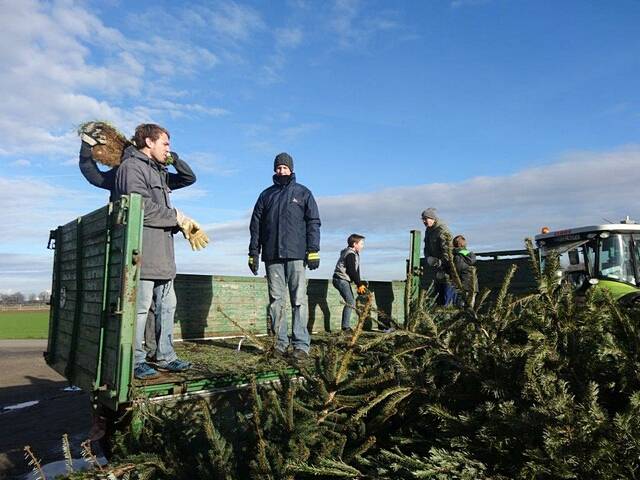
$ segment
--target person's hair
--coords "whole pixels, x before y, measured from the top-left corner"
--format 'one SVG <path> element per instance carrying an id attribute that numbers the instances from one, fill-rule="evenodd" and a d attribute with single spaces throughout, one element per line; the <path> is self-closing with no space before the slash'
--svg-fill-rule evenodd
<path id="1" fill-rule="evenodd" d="M 466 248 L 467 245 L 465 237 L 462 236 L 462 235 L 458 235 L 453 238 L 452 242 L 454 247 L 457 248 Z"/>
<path id="2" fill-rule="evenodd" d="M 141 149 L 147 147 L 145 139 L 149 137 L 152 141 L 156 141 L 164 132 L 169 139 L 170 137 L 169 131 L 164 128 L 156 124 L 141 124 L 136 127 L 132 142 L 136 148 Z"/>
<path id="3" fill-rule="evenodd" d="M 349 247 L 353 247 L 353 245 L 361 240 L 365 239 L 366 238 L 362 235 L 353 233 L 349 236 L 347 240 L 347 243 Z"/>

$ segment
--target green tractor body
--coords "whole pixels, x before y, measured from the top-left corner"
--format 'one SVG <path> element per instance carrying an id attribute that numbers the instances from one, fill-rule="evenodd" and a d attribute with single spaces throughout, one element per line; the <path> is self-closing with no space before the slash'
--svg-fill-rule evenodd
<path id="1" fill-rule="evenodd" d="M 554 231 L 537 235 L 535 241 L 540 253 L 540 261 L 543 267 L 546 260 L 552 255 L 557 255 L 560 263 L 559 279 L 569 283 L 580 293 L 585 293 L 589 288 L 609 292 L 622 303 L 632 303 L 640 298 L 640 226 L 627 219 L 619 223 L 587 226 Z"/>

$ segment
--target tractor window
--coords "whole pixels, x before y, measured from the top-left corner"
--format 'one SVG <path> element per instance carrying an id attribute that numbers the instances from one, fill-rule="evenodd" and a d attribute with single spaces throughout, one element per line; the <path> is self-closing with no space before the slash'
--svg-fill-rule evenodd
<path id="1" fill-rule="evenodd" d="M 610 236 L 600 239 L 599 266 L 600 276 L 609 279 L 636 285 L 635 273 L 633 268 L 631 235 L 626 234 L 611 234 Z"/>
<path id="2" fill-rule="evenodd" d="M 592 258 L 596 257 L 585 249 L 585 245 L 589 240 L 581 240 L 576 241 L 553 245 L 542 249 L 542 257 L 543 267 L 545 258 L 550 255 L 557 255 L 559 262 L 563 280 L 568 282 L 575 288 L 581 287 L 588 278 L 588 272 L 593 271 L 592 265 L 587 266 L 587 262 L 593 262 Z"/>
<path id="3" fill-rule="evenodd" d="M 587 269 L 585 259 L 584 250 L 581 246 L 561 253 L 559 257 L 560 265 L 564 279 L 570 283 L 575 288 L 582 286 L 587 278 Z"/>

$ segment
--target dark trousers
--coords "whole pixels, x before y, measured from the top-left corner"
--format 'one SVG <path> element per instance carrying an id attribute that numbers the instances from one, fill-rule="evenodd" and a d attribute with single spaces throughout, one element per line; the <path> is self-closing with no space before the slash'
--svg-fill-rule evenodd
<path id="1" fill-rule="evenodd" d="M 436 298 L 436 302 L 438 305 L 445 306 L 452 305 L 456 304 L 457 293 L 454 287 L 449 283 L 436 283 L 435 285 L 437 297 Z"/>

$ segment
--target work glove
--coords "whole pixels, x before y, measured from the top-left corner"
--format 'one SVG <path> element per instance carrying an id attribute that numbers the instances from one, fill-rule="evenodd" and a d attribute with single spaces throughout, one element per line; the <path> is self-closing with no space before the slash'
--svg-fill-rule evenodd
<path id="1" fill-rule="evenodd" d="M 314 270 L 318 268 L 320 263 L 320 257 L 319 252 L 308 252 L 306 256 L 306 263 L 308 267 L 310 270 Z"/>
<path id="2" fill-rule="evenodd" d="M 197 222 L 183 214 L 180 210 L 176 209 L 177 223 L 184 236 L 189 242 L 193 251 L 197 251 L 206 247 L 209 242 L 209 238 Z"/>
<path id="3" fill-rule="evenodd" d="M 192 220 L 188 226 L 189 229 L 186 233 L 183 229 L 183 233 L 189 242 L 193 251 L 198 251 L 206 247 L 209 242 L 209 238 L 205 232 L 196 221 Z"/>
<path id="4" fill-rule="evenodd" d="M 427 265 L 437 268 L 441 267 L 442 264 L 441 260 L 435 257 L 428 256 L 426 259 Z"/>
<path id="5" fill-rule="evenodd" d="M 248 261 L 248 265 L 252 273 L 257 276 L 258 275 L 259 267 L 259 259 L 258 255 L 249 255 Z"/>
<path id="6" fill-rule="evenodd" d="M 357 291 L 358 295 L 365 295 L 367 292 L 367 287 L 364 282 L 357 287 Z"/>
<path id="7" fill-rule="evenodd" d="M 105 145 L 106 143 L 106 137 L 103 131 L 102 123 L 96 122 L 89 122 L 83 126 L 80 132 L 80 136 L 82 141 L 86 143 L 92 147 L 98 144 Z"/>

